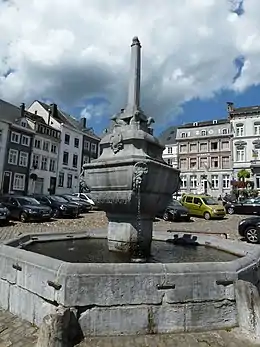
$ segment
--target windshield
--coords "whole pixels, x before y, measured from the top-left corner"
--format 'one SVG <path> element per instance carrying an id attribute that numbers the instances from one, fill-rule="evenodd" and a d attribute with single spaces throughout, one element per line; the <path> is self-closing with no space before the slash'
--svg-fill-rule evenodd
<path id="1" fill-rule="evenodd" d="M 34 198 L 27 197 L 23 197 L 21 198 L 17 198 L 18 202 L 22 205 L 40 205 L 40 202 Z"/>
<path id="2" fill-rule="evenodd" d="M 169 206 L 182 206 L 182 204 L 178 201 L 173 199 L 170 203 Z"/>
<path id="3" fill-rule="evenodd" d="M 202 198 L 203 202 L 207 205 L 218 205 L 219 203 L 214 199 L 210 197 L 206 197 L 208 198 Z"/>
<path id="4" fill-rule="evenodd" d="M 63 203 L 67 203 L 67 200 L 62 197 L 58 196 L 51 196 L 50 198 L 51 200 Z"/>

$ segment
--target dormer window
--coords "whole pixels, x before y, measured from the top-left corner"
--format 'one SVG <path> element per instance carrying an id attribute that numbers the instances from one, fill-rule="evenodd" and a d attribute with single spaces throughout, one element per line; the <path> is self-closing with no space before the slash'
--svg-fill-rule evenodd
<path id="1" fill-rule="evenodd" d="M 202 130 L 201 133 L 202 136 L 206 136 L 207 135 L 207 131 L 206 130 Z"/>
<path id="2" fill-rule="evenodd" d="M 183 138 L 187 137 L 187 134 L 184 132 L 181 133 L 181 138 Z"/>
<path id="3" fill-rule="evenodd" d="M 198 122 L 194 122 L 193 125 L 194 126 L 198 126 Z"/>
<path id="4" fill-rule="evenodd" d="M 223 135 L 227 135 L 228 134 L 228 130 L 229 129 L 226 128 L 222 129 L 222 133 Z"/>
<path id="5" fill-rule="evenodd" d="M 27 126 L 26 122 L 22 121 L 21 124 L 22 127 L 26 127 Z"/>
<path id="6" fill-rule="evenodd" d="M 217 120 L 213 120 L 213 124 L 217 124 Z"/>

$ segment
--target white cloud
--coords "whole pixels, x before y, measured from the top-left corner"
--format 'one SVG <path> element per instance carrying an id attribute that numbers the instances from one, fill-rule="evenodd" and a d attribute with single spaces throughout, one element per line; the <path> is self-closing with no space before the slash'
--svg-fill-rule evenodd
<path id="1" fill-rule="evenodd" d="M 260 82 L 260 23 L 258 19 L 260 8 L 260 0 L 247 0 L 244 4 L 245 14 L 239 17 L 230 11 L 238 6 L 240 0 L 154 0 L 149 2 L 142 0 L 76 0 L 72 1 L 56 0 L 10 0 L 4 2 L 0 0 L 0 78 L 0 97 L 18 103 L 24 101 L 29 102 L 36 98 L 53 99 L 69 108 L 85 104 L 84 100 L 96 96 L 107 99 L 111 106 L 111 113 L 125 106 L 130 52 L 129 47 L 133 36 L 138 35 L 143 46 L 142 97 L 142 106 L 145 111 L 159 120 L 163 120 L 172 112 L 180 112 L 183 103 L 194 98 L 208 98 L 221 89 L 226 88 L 242 91 L 246 88 Z M 99 116 L 108 112 L 106 102 L 98 108 L 92 104 L 82 107 L 82 113 L 88 117 Z M 245 65 L 239 78 L 233 83 L 236 70 L 233 60 L 240 55 L 245 56 Z"/>

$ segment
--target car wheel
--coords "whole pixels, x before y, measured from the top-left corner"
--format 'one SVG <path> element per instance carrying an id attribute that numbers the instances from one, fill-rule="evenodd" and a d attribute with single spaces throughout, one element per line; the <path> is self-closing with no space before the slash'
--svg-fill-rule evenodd
<path id="1" fill-rule="evenodd" d="M 169 220 L 169 216 L 168 212 L 165 212 L 163 215 L 163 219 L 164 221 L 168 221 Z"/>
<path id="2" fill-rule="evenodd" d="M 58 209 L 54 209 L 52 213 L 52 217 L 55 218 L 59 218 L 60 212 Z"/>
<path id="3" fill-rule="evenodd" d="M 28 215 L 24 212 L 23 211 L 20 215 L 20 221 L 23 223 L 27 222 L 28 218 Z"/>
<path id="4" fill-rule="evenodd" d="M 189 215 L 188 217 L 186 217 L 185 221 L 188 222 L 190 222 L 191 219 Z"/>
<path id="5" fill-rule="evenodd" d="M 229 207 L 227 210 L 228 214 L 231 214 L 229 215 L 234 214 L 234 208 L 233 207 Z"/>
<path id="6" fill-rule="evenodd" d="M 260 232 L 257 228 L 253 227 L 250 227 L 246 229 L 245 233 L 245 237 L 247 241 L 247 242 L 257 244 L 255 243 L 260 243 Z"/>
<path id="7" fill-rule="evenodd" d="M 211 218 L 211 216 L 209 212 L 205 212 L 204 215 L 204 219 L 206 220 L 210 220 Z"/>

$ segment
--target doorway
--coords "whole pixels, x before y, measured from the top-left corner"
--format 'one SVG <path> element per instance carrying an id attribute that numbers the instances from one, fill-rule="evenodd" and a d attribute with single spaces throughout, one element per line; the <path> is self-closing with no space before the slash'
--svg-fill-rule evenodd
<path id="1" fill-rule="evenodd" d="M 50 186 L 49 191 L 50 195 L 54 195 L 56 191 L 56 177 L 50 177 Z"/>
<path id="2" fill-rule="evenodd" d="M 4 172 L 3 185 L 3 194 L 8 194 L 10 190 L 11 178 L 11 172 L 6 171 Z"/>

